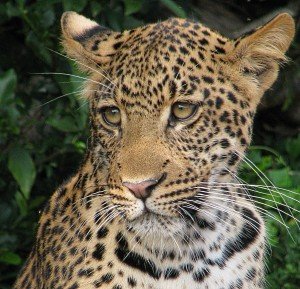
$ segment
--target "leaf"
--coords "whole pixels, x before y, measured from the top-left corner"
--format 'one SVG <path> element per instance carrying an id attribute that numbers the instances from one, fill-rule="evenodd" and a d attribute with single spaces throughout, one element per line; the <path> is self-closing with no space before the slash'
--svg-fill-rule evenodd
<path id="1" fill-rule="evenodd" d="M 82 130 L 86 128 L 87 128 L 88 112 L 88 106 L 86 102 L 78 100 L 78 106 L 79 104 L 78 113 L 76 116 L 77 131 L 78 130 Z"/>
<path id="2" fill-rule="evenodd" d="M 284 168 L 282 169 L 278 169 L 270 170 L 269 169 L 268 174 L 272 182 L 278 187 L 288 188 L 292 187 L 293 184 L 291 176 L 290 171 L 288 168 Z"/>
<path id="3" fill-rule="evenodd" d="M 297 192 L 299 192 L 300 194 L 300 171 L 293 171 L 292 170 L 291 175 L 294 185 L 298 187 Z M 293 190 L 296 191 L 296 190 L 297 189 Z"/>
<path id="4" fill-rule="evenodd" d="M 262 152 L 263 151 L 270 153 L 276 157 L 276 162 L 283 165 L 283 166 L 287 166 L 286 162 L 285 161 L 279 152 L 278 152 L 274 149 L 267 146 L 257 145 L 249 147 L 252 150 L 257 150 Z"/>
<path id="5" fill-rule="evenodd" d="M 4 73 L 0 75 L 0 104 L 4 103 L 6 99 L 10 99 L 13 97 L 16 86 L 17 81 L 17 77 L 15 72 L 13 69 L 9 69 Z"/>
<path id="6" fill-rule="evenodd" d="M 23 217 L 27 215 L 28 211 L 28 207 L 26 199 L 25 199 L 23 194 L 21 194 L 18 190 L 15 195 L 15 199 L 17 204 L 18 205 L 21 217 Z"/>
<path id="7" fill-rule="evenodd" d="M 16 0 L 17 3 L 19 7 L 23 8 L 25 4 L 26 0 Z"/>
<path id="8" fill-rule="evenodd" d="M 288 139 L 286 143 L 286 149 L 288 153 L 291 158 L 296 159 L 300 157 L 300 136 L 299 134 L 298 138 Z"/>
<path id="9" fill-rule="evenodd" d="M 85 142 L 79 141 L 78 141 L 74 143 L 74 145 L 78 152 L 83 153 L 84 153 L 85 149 L 86 151 L 86 146 Z"/>
<path id="10" fill-rule="evenodd" d="M 124 18 L 123 12 L 121 8 L 122 7 L 117 7 L 114 9 L 109 9 L 106 11 L 106 15 L 109 27 L 116 31 L 121 31 L 122 29 L 122 25 Z"/>
<path id="11" fill-rule="evenodd" d="M 21 12 L 17 7 L 12 4 L 13 3 L 8 2 L 7 4 L 6 2 L 6 12 L 8 16 L 8 17 L 13 18 L 11 17 L 16 17 L 20 16 Z"/>
<path id="12" fill-rule="evenodd" d="M 160 0 L 160 2 L 170 10 L 177 16 L 182 18 L 186 18 L 187 16 L 184 10 L 177 4 L 175 2 L 171 0 Z"/>
<path id="13" fill-rule="evenodd" d="M 0 248 L 4 248 L 10 250 L 14 250 L 14 248 L 16 248 L 18 242 L 18 238 L 17 238 L 16 234 L 6 232 L 9 230 L 5 229 L 7 230 L 0 230 Z"/>
<path id="14" fill-rule="evenodd" d="M 54 11 L 51 9 L 49 9 L 45 11 L 42 16 L 43 21 L 41 21 L 41 25 L 42 24 L 44 28 L 49 28 L 55 21 L 56 20 Z"/>
<path id="15" fill-rule="evenodd" d="M 8 19 L 8 17 L 6 9 L 6 4 L 2 3 L 0 5 L 0 24 L 5 23 Z"/>
<path id="16" fill-rule="evenodd" d="M 144 1 L 138 0 L 124 0 L 125 8 L 125 15 L 128 16 L 139 11 L 141 9 L 143 2 Z"/>
<path id="17" fill-rule="evenodd" d="M 22 261 L 22 260 L 19 255 L 16 254 L 10 251 L 3 251 L 5 252 L 0 252 L 0 263 L 3 263 L 13 265 L 20 265 Z"/>
<path id="18" fill-rule="evenodd" d="M 43 203 L 47 199 L 46 196 L 38 196 L 30 200 L 29 207 L 30 210 L 38 208 L 40 208 Z"/>
<path id="19" fill-rule="evenodd" d="M 17 182 L 25 198 L 29 199 L 31 189 L 35 179 L 36 175 L 36 171 L 35 166 L 30 155 L 27 150 L 20 147 L 15 147 L 10 150 L 8 160 L 8 167 L 11 173 Z"/>
<path id="20" fill-rule="evenodd" d="M 12 208 L 10 207 L 8 203 L 4 202 L 2 203 L 1 201 L 0 206 L 0 222 L 1 226 L 3 224 L 8 225 L 11 220 L 13 216 Z"/>
<path id="21" fill-rule="evenodd" d="M 62 1 L 63 5 L 64 11 L 73 11 L 80 12 L 84 9 L 87 4 L 87 0 L 75 0 L 77 1 L 71 0 L 64 0 Z"/>
<path id="22" fill-rule="evenodd" d="M 37 37 L 33 31 L 30 31 L 27 35 L 26 40 L 26 44 L 30 47 L 31 47 L 33 52 L 39 57 L 44 60 L 47 64 L 51 65 L 52 61 L 52 59 L 49 50 L 47 49 L 46 48 L 43 42 Z"/>
<path id="23" fill-rule="evenodd" d="M 145 24 L 143 21 L 137 19 L 132 16 L 127 16 L 129 17 L 125 17 L 123 24 L 124 29 L 128 29 L 126 30 L 137 28 L 135 27 L 141 26 Z"/>
<path id="24" fill-rule="evenodd" d="M 278 244 L 279 240 L 278 239 L 278 225 L 276 222 L 276 218 L 281 221 L 280 217 L 277 216 L 273 214 L 272 216 L 274 216 L 275 220 L 271 218 L 268 215 L 266 218 L 267 237 L 269 243 L 273 246 L 279 245 Z"/>
<path id="25" fill-rule="evenodd" d="M 90 4 L 90 8 L 93 18 L 95 18 L 99 15 L 103 8 L 102 4 L 101 4 L 97 2 L 91 2 Z"/>
<path id="26" fill-rule="evenodd" d="M 108 27 L 116 31 L 121 31 L 123 28 L 123 22 L 125 17 L 124 16 L 124 12 L 121 6 L 120 7 L 119 5 L 114 8 L 109 8 L 106 10 L 105 17 L 107 19 Z"/>
<path id="27" fill-rule="evenodd" d="M 79 130 L 78 126 L 76 125 L 75 121 L 72 117 L 68 116 L 58 119 L 56 118 L 53 118 L 48 120 L 47 123 L 48 124 L 57 129 L 64 132 L 75 132 Z"/>
<path id="28" fill-rule="evenodd" d="M 270 168 L 271 168 L 271 167 L 273 163 L 273 161 L 272 156 L 268 155 L 267 156 L 263 156 L 260 163 L 257 165 L 258 167 L 261 171 L 265 171 Z"/>
<path id="29" fill-rule="evenodd" d="M 261 152 L 260 150 L 253 150 L 251 145 L 249 148 L 249 151 L 248 156 L 253 163 L 258 164 L 262 161 L 262 157 Z"/>

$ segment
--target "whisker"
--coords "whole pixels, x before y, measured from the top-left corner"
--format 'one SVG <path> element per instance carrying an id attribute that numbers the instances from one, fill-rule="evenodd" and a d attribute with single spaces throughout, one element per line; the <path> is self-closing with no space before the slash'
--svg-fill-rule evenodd
<path id="1" fill-rule="evenodd" d="M 259 199 L 274 203 L 282 206 L 287 208 L 295 210 L 295 211 L 300 213 L 300 210 L 299 210 L 288 205 L 284 203 L 282 203 L 272 199 L 273 200 L 271 200 L 267 198 L 262 197 L 254 195 L 250 195 L 252 196 L 249 196 L 253 202 L 259 202 L 253 199 Z M 208 192 L 215 191 L 224 192 L 223 196 L 224 195 L 227 193 L 222 190 L 222 187 L 218 188 L 220 189 L 214 188 L 210 188 L 210 191 Z M 194 189 L 204 189 L 207 187 L 195 186 Z M 248 188 L 249 191 L 257 193 L 258 191 L 251 188 Z M 268 195 L 270 194 L 263 192 L 259 192 L 264 195 Z M 263 202 L 260 202 L 260 204 L 264 205 L 268 205 Z M 277 208 L 271 206 L 272 208 L 277 209 Z M 228 186 L 230 186 L 229 184 Z M 269 204 L 268 206 L 270 206 Z"/>
<path id="2" fill-rule="evenodd" d="M 211 195 L 209 196 L 217 200 L 226 201 L 233 204 L 237 204 L 246 205 L 248 204 L 247 200 L 244 200 L 244 202 L 240 199 L 231 200 L 225 197 L 226 198 L 211 196 Z M 280 221 L 276 219 L 274 215 L 269 212 L 269 211 L 265 209 L 260 207 L 255 207 L 264 214 L 278 222 L 287 228 L 290 228 L 285 223 Z M 220 195 L 225 196 L 221 193 L 219 193 L 211 192 L 212 195 Z M 287 213 L 283 211 L 281 211 L 285 214 L 291 217 L 293 217 Z M 270 207 L 274 209 L 276 209 L 276 208 L 270 205 L 267 206 Z M 255 201 L 260 204 L 264 204 L 263 202 Z M 299 221 L 299 220 L 295 218 L 294 218 L 298 223 Z M 203 204 L 205 204 L 204 202 Z"/>
<path id="3" fill-rule="evenodd" d="M 74 59 L 66 55 L 51 49 L 49 49 L 50 51 L 68 59 L 76 63 L 78 63 L 83 66 L 95 72 L 106 79 L 107 80 L 113 85 L 116 86 L 108 76 L 108 75 L 96 62 L 91 59 L 88 60 L 92 61 L 96 64 L 98 68 L 102 70 L 105 74 L 103 74 L 97 70 L 92 67 L 89 66 L 81 62 L 76 59 Z"/>
<path id="4" fill-rule="evenodd" d="M 242 213 L 243 212 L 238 212 L 232 208 L 220 205 L 221 204 L 208 204 L 206 199 L 206 202 L 204 202 L 201 200 L 195 201 L 197 200 L 187 200 L 189 201 L 193 203 L 194 203 L 210 207 L 216 209 L 220 208 L 224 208 L 226 210 L 222 210 L 220 211 L 227 212 L 231 212 L 237 216 L 240 217 L 242 216 L 245 220 L 249 222 L 249 223 L 252 227 L 254 225 L 248 221 L 248 219 L 249 217 Z M 194 207 L 200 212 L 202 212 L 205 210 L 201 210 L 197 207 Z M 252 219 L 253 222 L 257 223 L 258 226 L 260 224 L 256 221 Z M 218 218 L 222 221 L 225 221 L 220 218 Z M 226 224 L 230 226 L 230 224 L 228 223 Z"/>
<path id="5" fill-rule="evenodd" d="M 37 106 L 37 108 L 43 107 L 44 106 L 57 100 L 70 95 L 79 93 L 80 92 L 81 92 L 81 90 L 79 91 L 75 91 L 68 93 L 64 94 L 48 101 L 42 104 Z"/>
<path id="6" fill-rule="evenodd" d="M 212 212 L 205 211 L 201 209 L 195 205 L 193 204 L 188 203 L 190 202 L 186 202 L 184 203 L 186 208 L 190 208 L 200 213 L 204 213 L 209 215 L 215 218 L 219 219 L 219 221 L 224 223 L 229 226 L 230 226 L 230 224 L 222 219 L 218 216 L 217 215 L 212 213 Z M 204 204 L 208 207 L 214 209 L 218 209 L 218 207 L 199 201 L 195 203 L 198 204 L 204 205 Z M 223 212 L 227 212 L 225 211 L 229 208 L 226 208 L 226 210 L 220 210 Z"/>
<path id="7" fill-rule="evenodd" d="M 286 191 L 287 193 L 296 194 L 298 195 L 299 193 L 286 189 L 279 187 L 275 190 L 270 186 L 259 185 L 253 184 L 249 184 L 237 176 L 236 176 L 239 181 L 244 183 L 240 183 L 222 182 L 202 182 L 199 184 L 208 185 L 212 185 L 215 187 L 220 186 L 220 187 L 224 186 L 229 185 L 233 187 L 240 187 L 245 188 L 245 189 L 249 187 L 252 188 L 258 188 L 263 189 L 269 191 L 270 189 L 273 193 L 278 194 L 278 190 L 282 191 Z M 288 195 L 281 192 L 281 195 L 290 199 L 296 202 L 300 203 L 300 201 Z M 261 191 L 257 191 L 258 193 L 262 193 Z M 268 194 L 269 195 L 268 193 L 264 193 L 264 194 Z"/>
<path id="8" fill-rule="evenodd" d="M 76 75 L 67 73 L 57 72 L 44 72 L 40 73 L 32 73 L 30 74 L 41 75 L 59 75 L 75 77 L 75 78 L 82 79 L 86 81 L 92 82 L 102 86 L 110 90 L 111 90 L 111 87 L 108 86 L 102 83 L 91 79 Z"/>
<path id="9" fill-rule="evenodd" d="M 282 195 L 281 194 L 276 188 L 276 187 L 270 179 L 254 164 L 248 157 L 236 150 L 235 153 L 242 157 L 243 159 L 246 163 L 257 175 L 266 186 L 266 183 L 263 178 L 265 178 L 278 193 L 278 194 Z M 295 240 L 289 230 L 288 232 L 292 240 L 295 242 Z M 275 201 L 275 199 L 271 191 L 270 192 L 272 197 Z M 289 210 L 292 216 L 293 214 L 292 212 L 289 208 Z M 283 197 L 283 201 L 286 203 L 285 199 Z M 283 219 L 281 215 L 281 213 L 279 213 L 280 217 Z M 298 223 L 297 224 L 297 225 L 300 230 L 300 227 Z"/>

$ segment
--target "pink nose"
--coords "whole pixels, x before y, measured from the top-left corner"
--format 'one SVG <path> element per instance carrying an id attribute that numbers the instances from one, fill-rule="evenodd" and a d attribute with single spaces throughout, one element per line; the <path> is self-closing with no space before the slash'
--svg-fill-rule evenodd
<path id="1" fill-rule="evenodd" d="M 150 179 L 148 180 L 147 180 L 135 183 L 129 182 L 123 182 L 123 185 L 129 189 L 135 196 L 137 198 L 141 199 L 145 199 L 150 196 L 151 190 L 148 188 L 155 185 L 158 183 L 158 180 L 154 180 Z"/>

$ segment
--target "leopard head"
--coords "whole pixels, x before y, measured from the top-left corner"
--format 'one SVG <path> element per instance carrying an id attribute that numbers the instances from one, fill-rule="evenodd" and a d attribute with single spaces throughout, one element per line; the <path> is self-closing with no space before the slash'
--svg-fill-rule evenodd
<path id="1" fill-rule="evenodd" d="M 137 226 L 144 226 L 148 220 L 163 228 L 166 220 L 179 223 L 182 215 L 180 208 L 197 195 L 199 201 L 194 207 L 201 207 L 209 193 L 209 187 L 222 182 L 231 182 L 251 140 L 252 122 L 258 104 L 263 94 L 273 83 L 277 77 L 280 65 L 286 61 L 285 55 L 294 35 L 294 20 L 287 14 L 280 14 L 265 25 L 235 40 L 228 39 L 200 24 L 192 21 L 174 18 L 158 23 L 122 32 L 114 32 L 74 12 L 66 12 L 62 18 L 63 45 L 68 55 L 76 60 L 81 69 L 88 73 L 84 96 L 88 99 L 90 107 L 91 141 L 86 160 L 85 167 L 95 184 L 105 184 L 105 192 L 116 211 L 120 211 L 126 220 Z"/>

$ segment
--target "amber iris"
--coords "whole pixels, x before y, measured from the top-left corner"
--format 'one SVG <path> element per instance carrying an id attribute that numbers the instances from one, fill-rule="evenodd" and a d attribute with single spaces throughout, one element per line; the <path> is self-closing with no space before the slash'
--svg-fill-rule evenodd
<path id="1" fill-rule="evenodd" d="M 107 107 L 102 110 L 102 116 L 105 122 L 110 125 L 116 126 L 120 124 L 121 120 L 121 115 L 120 111 L 117 107 L 111 106 L 113 107 Z"/>
<path id="2" fill-rule="evenodd" d="M 197 106 L 198 105 L 187 102 L 177 102 L 173 104 L 171 109 L 172 115 L 175 119 L 180 120 L 185 120 L 193 116 L 195 113 L 197 109 Z"/>

